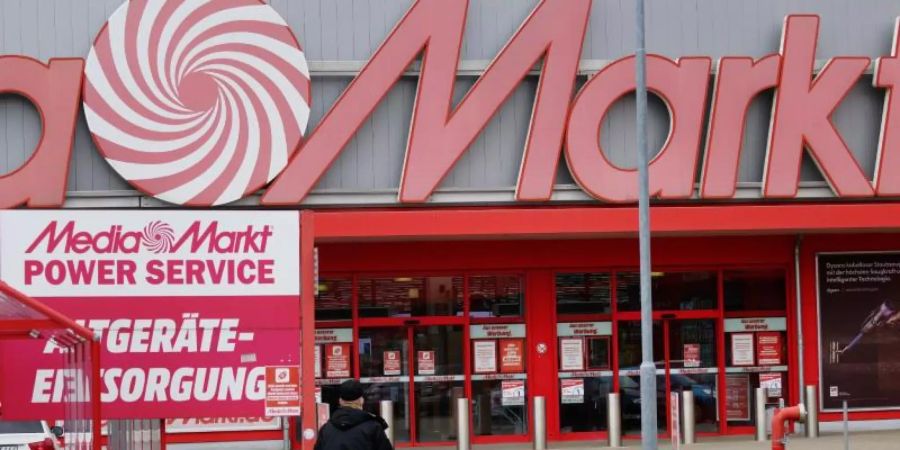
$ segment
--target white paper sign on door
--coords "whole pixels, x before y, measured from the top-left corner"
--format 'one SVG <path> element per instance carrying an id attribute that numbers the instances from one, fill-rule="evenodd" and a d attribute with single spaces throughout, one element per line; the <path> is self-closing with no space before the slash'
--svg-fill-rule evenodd
<path id="1" fill-rule="evenodd" d="M 475 373 L 497 373 L 497 348 L 495 340 L 479 340 L 473 342 L 474 350 L 474 369 Z"/>
<path id="2" fill-rule="evenodd" d="M 580 338 L 564 338 L 560 340 L 560 371 L 579 371 L 584 370 L 584 341 Z"/>
<path id="3" fill-rule="evenodd" d="M 732 366 L 750 366 L 754 365 L 754 337 L 752 333 L 731 333 L 732 355 Z"/>

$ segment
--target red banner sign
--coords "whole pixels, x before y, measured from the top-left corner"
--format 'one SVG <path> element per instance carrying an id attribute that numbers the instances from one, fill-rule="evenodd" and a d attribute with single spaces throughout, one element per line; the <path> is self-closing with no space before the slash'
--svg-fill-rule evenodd
<path id="1" fill-rule="evenodd" d="M 701 363 L 700 358 L 700 344 L 684 344 L 683 347 L 683 364 L 685 368 L 694 368 L 699 367 Z"/>
<path id="2" fill-rule="evenodd" d="M 519 373 L 524 372 L 525 368 L 524 359 L 524 340 L 520 339 L 502 339 L 499 341 L 501 362 L 500 369 L 500 373 Z"/>

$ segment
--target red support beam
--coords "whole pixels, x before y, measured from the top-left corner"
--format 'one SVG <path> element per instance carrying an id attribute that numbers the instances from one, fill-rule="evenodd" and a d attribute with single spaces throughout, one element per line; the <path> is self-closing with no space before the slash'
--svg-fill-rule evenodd
<path id="1" fill-rule="evenodd" d="M 0 333 L 7 331 L 25 331 L 26 333 L 32 330 L 59 329 L 59 325 L 50 320 L 44 319 L 16 319 L 14 320 L 0 320 Z"/>
<path id="2" fill-rule="evenodd" d="M 316 241 L 322 242 L 395 240 L 418 239 L 553 238 L 564 237 L 573 238 L 627 236 L 637 233 L 637 209 L 632 207 L 600 206 L 578 207 L 433 209 L 409 209 L 333 211 L 316 211 Z M 825 232 L 879 232 L 900 230 L 900 203 L 838 203 L 809 204 L 662 206 L 652 208 L 652 232 L 657 235 L 764 234 L 783 234 Z"/>
<path id="3" fill-rule="evenodd" d="M 314 258 L 315 238 L 314 214 L 309 211 L 302 211 L 300 237 L 301 293 L 300 304 L 301 316 L 301 371 L 302 417 L 301 430 L 303 450 L 312 450 L 318 433 L 315 397 L 315 375 L 312 363 L 315 359 L 315 304 L 315 287 Z M 305 434 L 309 430 L 313 430 L 313 436 L 308 438 Z"/>

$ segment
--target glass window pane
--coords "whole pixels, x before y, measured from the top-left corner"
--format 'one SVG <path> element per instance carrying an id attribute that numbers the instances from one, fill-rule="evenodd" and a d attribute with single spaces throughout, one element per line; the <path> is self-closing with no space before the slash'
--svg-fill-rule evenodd
<path id="1" fill-rule="evenodd" d="M 473 405 L 473 435 L 505 435 L 526 434 L 528 422 L 526 405 L 503 405 L 502 392 L 503 380 L 478 380 L 472 381 Z"/>
<path id="2" fill-rule="evenodd" d="M 407 317 L 430 316 L 450 316 L 462 314 L 462 277 L 446 276 L 425 277 L 361 278 L 358 283 L 359 313 L 360 317 Z"/>
<path id="3" fill-rule="evenodd" d="M 315 303 L 315 316 L 316 320 L 352 320 L 351 310 L 352 280 L 349 278 L 322 278 L 319 282 Z"/>
<path id="4" fill-rule="evenodd" d="M 519 317 L 523 315 L 524 303 L 524 298 L 522 286 L 522 279 L 519 275 L 485 276 L 470 276 L 469 285 L 470 317 Z"/>
<path id="5" fill-rule="evenodd" d="M 565 398 L 562 395 L 562 386 L 566 379 L 559 380 L 560 386 L 560 404 L 559 408 L 560 420 L 560 431 L 564 433 L 575 432 L 589 432 L 604 431 L 608 430 L 607 409 L 608 395 L 612 390 L 613 381 L 611 377 L 591 377 L 582 379 L 584 384 L 584 395 L 580 398 L 570 396 Z"/>
<path id="6" fill-rule="evenodd" d="M 779 310 L 784 310 L 786 306 L 786 278 L 784 270 L 772 269 L 768 270 L 737 270 L 724 272 L 724 306 L 726 311 Z"/>
<path id="7" fill-rule="evenodd" d="M 606 273 L 562 273 L 556 275 L 556 306 L 557 314 L 606 314 L 610 313 L 611 298 L 610 275 Z"/>
<path id="8" fill-rule="evenodd" d="M 717 305 L 718 290 L 717 285 L 717 273 L 710 271 L 694 271 L 690 272 L 653 272 L 652 277 L 652 287 L 653 309 L 657 311 L 664 310 L 688 310 L 715 309 Z M 639 274 L 635 272 L 622 272 L 617 275 L 617 307 L 623 311 L 640 311 L 640 285 Z"/>

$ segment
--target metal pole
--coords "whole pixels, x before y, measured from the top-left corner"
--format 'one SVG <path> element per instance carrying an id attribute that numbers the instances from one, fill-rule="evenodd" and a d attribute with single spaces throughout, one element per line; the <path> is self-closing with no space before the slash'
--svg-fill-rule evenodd
<path id="1" fill-rule="evenodd" d="M 385 431 L 386 435 L 388 439 L 393 446 L 394 442 L 394 425 L 393 402 L 390 400 L 382 400 L 380 403 L 380 415 L 382 418 L 389 425 Z"/>
<path id="2" fill-rule="evenodd" d="M 850 447 L 849 442 L 849 423 L 848 404 L 846 400 L 843 400 L 842 406 L 843 412 L 843 433 L 844 449 L 849 450 Z"/>
<path id="3" fill-rule="evenodd" d="M 766 423 L 766 388 L 756 388 L 754 402 L 755 400 L 756 432 L 756 442 L 763 442 L 767 440 Z"/>
<path id="4" fill-rule="evenodd" d="M 471 448 L 470 442 L 469 419 L 469 398 L 461 397 L 457 399 L 456 411 L 457 423 L 457 450 L 470 450 Z"/>
<path id="5" fill-rule="evenodd" d="M 283 440 L 282 445 L 283 450 L 291 450 L 292 446 L 292 442 L 290 434 L 290 421 L 283 417 L 282 422 L 282 435 Z"/>
<path id="6" fill-rule="evenodd" d="M 805 382 L 804 375 L 804 335 L 802 326 L 803 318 L 801 282 L 800 265 L 800 252 L 803 236 L 799 234 L 795 240 L 794 255 L 795 285 L 796 313 L 796 321 L 798 344 L 798 360 L 801 364 L 798 364 L 798 386 L 803 386 Z M 803 390 L 801 389 L 799 402 L 806 404 Z M 807 429 L 807 435 L 809 435 L 809 425 L 804 424 L 803 427 Z M 817 429 L 816 434 L 819 434 Z"/>
<path id="7" fill-rule="evenodd" d="M 805 429 L 807 438 L 817 438 L 819 434 L 818 407 L 818 399 L 816 387 L 815 385 L 808 385 L 805 390 L 807 415 L 808 413 Z"/>
<path id="8" fill-rule="evenodd" d="M 534 450 L 546 450 L 547 435 L 546 424 L 545 397 L 541 396 L 536 396 L 534 399 L 534 439 L 533 446 Z"/>
<path id="9" fill-rule="evenodd" d="M 621 429 L 621 420 L 620 397 L 618 393 L 609 393 L 608 398 L 607 413 L 609 446 L 614 448 L 622 446 Z"/>
<path id="10" fill-rule="evenodd" d="M 636 0 L 636 123 L 637 161 L 639 177 L 639 231 L 640 277 L 642 360 L 640 372 L 641 425 L 642 449 L 647 450 L 657 450 L 657 431 L 656 374 L 653 354 L 651 280 L 649 193 L 648 161 L 646 131 L 647 100 L 645 35 L 644 26 L 644 0 Z"/>
<path id="11" fill-rule="evenodd" d="M 687 390 L 682 392 L 683 414 L 683 428 L 684 432 L 683 439 L 685 445 L 691 445 L 695 443 L 695 409 L 693 391 Z"/>

